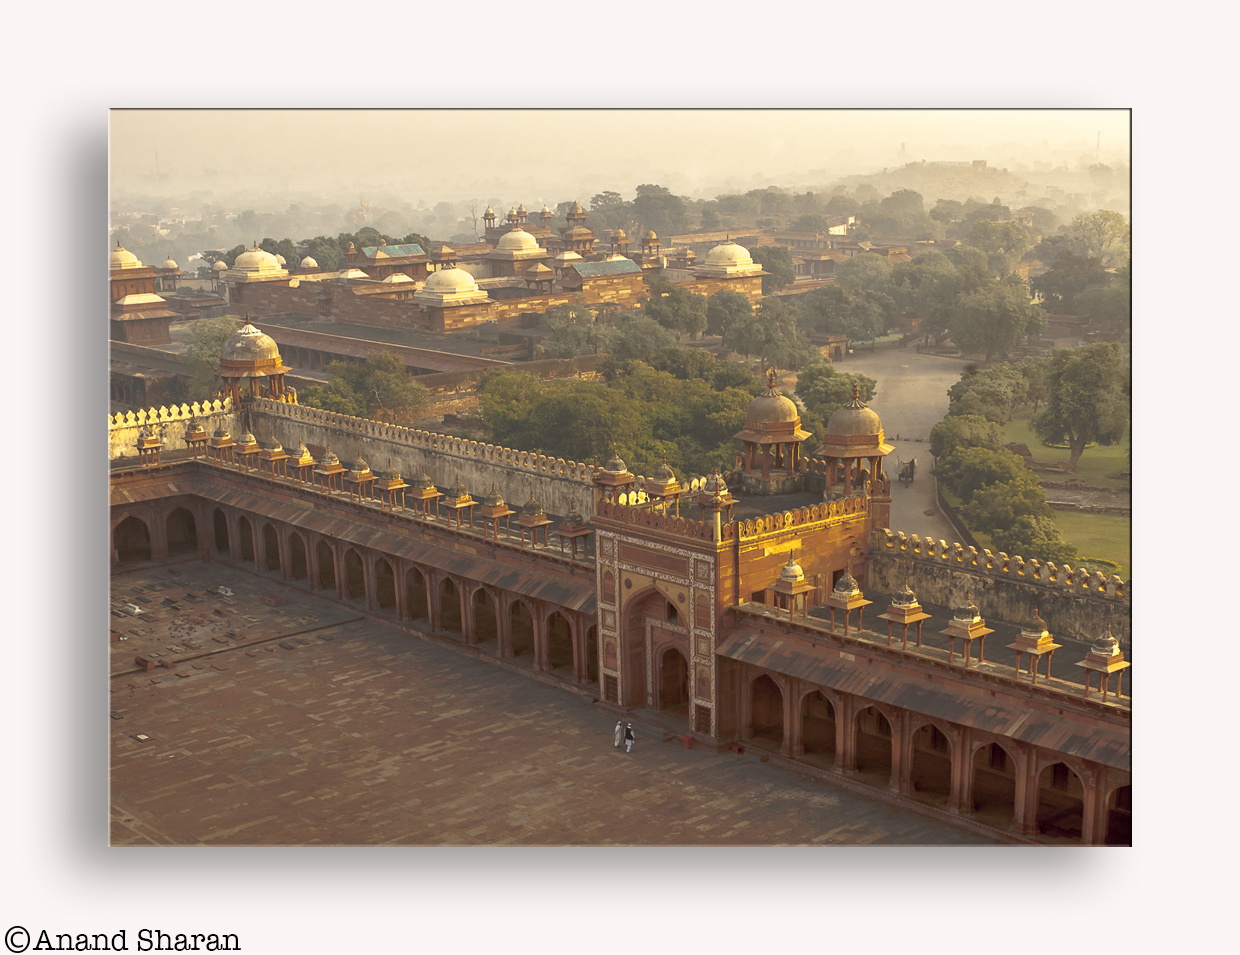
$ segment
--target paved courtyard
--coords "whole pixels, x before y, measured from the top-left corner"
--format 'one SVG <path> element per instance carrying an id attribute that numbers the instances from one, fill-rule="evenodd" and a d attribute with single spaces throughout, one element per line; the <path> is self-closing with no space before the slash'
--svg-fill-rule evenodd
<path id="1" fill-rule="evenodd" d="M 111 643 L 111 840 L 114 845 L 988 845 L 988 838 L 760 761 L 761 755 L 691 749 L 642 724 L 633 754 L 618 753 L 610 743 L 615 718 L 584 697 L 467 656 L 342 604 L 283 587 L 280 581 L 223 565 L 193 562 L 167 567 L 143 567 L 112 578 L 113 628 L 127 638 Z M 137 670 L 135 655 L 160 663 L 154 670 Z M 130 602 L 146 611 L 134 617 L 121 609 Z"/>

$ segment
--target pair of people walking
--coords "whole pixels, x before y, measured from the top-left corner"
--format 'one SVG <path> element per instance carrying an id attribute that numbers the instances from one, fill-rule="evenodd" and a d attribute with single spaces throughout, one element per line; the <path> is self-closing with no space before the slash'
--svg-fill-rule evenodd
<path id="1" fill-rule="evenodd" d="M 630 752 L 635 739 L 631 722 L 626 724 L 622 721 L 618 721 L 614 731 L 614 744 L 617 749 L 624 745 L 626 754 Z"/>

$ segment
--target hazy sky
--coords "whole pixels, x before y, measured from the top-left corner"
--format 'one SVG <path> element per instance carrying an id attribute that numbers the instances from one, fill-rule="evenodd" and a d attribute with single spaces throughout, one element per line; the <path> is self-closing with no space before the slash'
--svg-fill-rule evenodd
<path id="1" fill-rule="evenodd" d="M 412 202 L 522 194 L 525 202 L 557 201 L 576 190 L 584 203 L 589 193 L 611 187 L 630 199 L 637 183 L 659 183 L 682 195 L 713 195 L 722 187 L 749 188 L 769 182 L 798 187 L 837 176 L 872 172 L 910 160 L 987 160 L 996 167 L 1046 162 L 1075 164 L 1081 156 L 1099 154 L 1104 163 L 1129 159 L 1129 113 L 1125 110 L 428 110 L 281 110 L 231 111 L 187 110 L 114 111 L 109 115 L 112 192 L 182 193 L 200 188 L 216 195 L 301 192 L 350 198 L 393 190 Z"/>

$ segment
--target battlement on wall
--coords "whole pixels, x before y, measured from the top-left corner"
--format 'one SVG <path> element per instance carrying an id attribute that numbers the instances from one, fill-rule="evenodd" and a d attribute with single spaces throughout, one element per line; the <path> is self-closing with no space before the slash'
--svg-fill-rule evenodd
<path id="1" fill-rule="evenodd" d="M 109 449 L 109 460 L 136 456 L 137 437 L 142 428 L 148 425 L 160 429 L 165 442 L 164 451 L 185 450 L 185 427 L 190 418 L 198 418 L 209 434 L 222 422 L 226 429 L 233 430 L 235 419 L 231 398 L 219 400 L 211 400 L 117 413 L 108 415 Z"/>
<path id="2" fill-rule="evenodd" d="M 894 593 L 906 580 L 922 601 L 954 607 L 960 606 L 968 594 L 986 617 L 1022 625 L 1028 623 L 1036 609 L 1052 632 L 1082 640 L 1096 639 L 1109 626 L 1124 647 L 1131 647 L 1131 602 L 1130 581 L 1079 568 L 983 550 L 881 528 L 871 532 L 868 586 L 881 592 Z"/>

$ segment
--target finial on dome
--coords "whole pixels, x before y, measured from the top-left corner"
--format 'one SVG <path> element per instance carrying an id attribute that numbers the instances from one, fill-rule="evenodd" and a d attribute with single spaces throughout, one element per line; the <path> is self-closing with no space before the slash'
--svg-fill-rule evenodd
<path id="1" fill-rule="evenodd" d="M 855 379 L 852 384 L 852 396 L 853 400 L 860 400 L 860 391 L 858 382 Z"/>
<path id="2" fill-rule="evenodd" d="M 769 368 L 767 372 L 768 387 L 773 390 L 775 385 L 775 376 L 773 368 Z"/>

